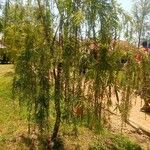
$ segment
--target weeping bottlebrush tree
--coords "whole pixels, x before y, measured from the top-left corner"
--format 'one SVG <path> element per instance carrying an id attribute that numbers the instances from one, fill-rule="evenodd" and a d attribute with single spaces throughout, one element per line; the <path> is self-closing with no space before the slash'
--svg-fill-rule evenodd
<path id="1" fill-rule="evenodd" d="M 41 9 L 37 7 L 32 11 L 31 10 L 32 8 L 30 4 L 28 4 L 24 13 L 23 19 L 20 25 L 21 27 L 18 32 L 16 29 L 16 33 L 20 35 L 19 39 L 22 39 L 22 46 L 19 53 L 18 54 L 15 64 L 16 70 L 15 68 L 16 74 L 14 84 L 14 86 L 15 94 L 19 94 L 20 103 L 21 102 L 25 102 L 27 105 L 29 116 L 28 114 L 29 124 L 29 133 L 30 131 L 30 126 L 31 120 L 33 120 L 38 124 L 38 128 L 41 133 L 46 130 L 47 131 L 48 130 L 49 104 L 50 95 L 49 91 L 50 87 L 49 80 L 49 68 L 51 65 L 50 57 L 49 52 L 50 54 L 50 49 L 48 45 L 46 44 L 45 35 L 45 29 L 42 24 L 41 21 L 42 20 L 40 12 L 40 10 L 38 15 L 37 13 L 37 9 Z M 33 16 L 28 16 L 30 11 L 30 14 L 32 13 Z M 31 18 L 33 22 L 30 21 Z M 39 35 L 42 36 L 38 38 Z"/>
<path id="2" fill-rule="evenodd" d="M 40 135 L 50 135 L 51 128 L 54 127 L 50 138 L 53 142 L 57 138 L 61 121 L 67 123 L 73 124 L 76 130 L 79 123 L 83 123 L 92 129 L 100 129 L 109 122 L 109 110 L 112 105 L 112 93 L 114 89 L 117 101 L 117 107 L 120 111 L 123 118 L 127 119 L 128 111 L 130 107 L 130 96 L 135 88 L 135 83 L 138 87 L 137 69 L 138 65 L 134 60 L 134 54 L 130 48 L 128 52 L 118 48 L 111 42 L 114 41 L 119 33 L 119 11 L 115 1 L 105 0 L 50 0 L 40 0 L 32 1 L 30 0 L 26 2 L 16 1 L 12 3 L 6 1 L 4 16 L 4 29 L 5 41 L 10 50 L 14 51 L 16 56 L 15 63 L 15 75 L 14 79 L 13 92 L 18 98 L 21 105 L 26 106 L 28 114 L 28 130 L 30 134 L 33 131 L 40 133 Z M 123 93 L 120 101 L 119 90 Z"/>

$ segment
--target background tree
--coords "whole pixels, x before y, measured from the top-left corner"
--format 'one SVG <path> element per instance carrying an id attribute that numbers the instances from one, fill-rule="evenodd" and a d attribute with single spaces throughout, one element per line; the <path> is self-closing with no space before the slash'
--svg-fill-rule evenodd
<path id="1" fill-rule="evenodd" d="M 146 38 L 147 34 L 148 36 L 150 21 L 149 23 L 150 17 L 150 1 L 148 0 L 136 0 L 133 6 L 133 16 L 135 28 L 135 32 L 138 34 L 134 36 L 137 36 L 137 45 L 139 49 L 141 42 L 142 38 Z"/>

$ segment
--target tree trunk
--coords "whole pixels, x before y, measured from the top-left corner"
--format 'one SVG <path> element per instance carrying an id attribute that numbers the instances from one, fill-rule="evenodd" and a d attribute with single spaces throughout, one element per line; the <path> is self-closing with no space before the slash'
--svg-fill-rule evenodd
<path id="1" fill-rule="evenodd" d="M 54 69 L 55 84 L 55 107 L 56 115 L 56 119 L 54 127 L 52 136 L 51 140 L 54 141 L 57 137 L 60 125 L 61 119 L 61 111 L 60 107 L 61 93 L 61 66 L 62 68 L 61 64 L 62 66 L 61 62 L 57 67 L 57 76 L 55 71 Z"/>
<path id="2" fill-rule="evenodd" d="M 141 39 L 142 29 L 140 29 L 138 36 L 138 50 L 140 47 L 141 43 Z"/>

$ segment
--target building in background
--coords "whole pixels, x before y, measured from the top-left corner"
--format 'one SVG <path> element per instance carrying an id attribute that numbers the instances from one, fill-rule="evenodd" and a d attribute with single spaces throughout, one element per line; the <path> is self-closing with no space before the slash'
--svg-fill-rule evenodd
<path id="1" fill-rule="evenodd" d="M 10 63 L 10 52 L 8 52 L 7 48 L 4 43 L 3 40 L 3 35 L 4 34 L 0 33 L 0 64 L 6 64 Z"/>
<path id="2" fill-rule="evenodd" d="M 141 44 L 143 49 L 148 52 L 150 52 L 150 40 L 143 40 Z"/>

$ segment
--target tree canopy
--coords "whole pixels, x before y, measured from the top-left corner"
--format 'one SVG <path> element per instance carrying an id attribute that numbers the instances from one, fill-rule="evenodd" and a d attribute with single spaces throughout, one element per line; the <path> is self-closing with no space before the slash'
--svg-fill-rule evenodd
<path id="1" fill-rule="evenodd" d="M 146 26 L 145 26 L 149 12 L 149 0 L 145 1 L 141 0 L 141 5 L 136 6 L 134 10 L 133 22 L 132 17 L 128 15 L 120 8 L 115 0 L 49 0 L 24 1 L 20 0 L 15 1 L 7 0 L 4 6 L 1 27 L 4 34 L 4 41 L 8 50 L 13 54 L 15 69 L 15 74 L 13 86 L 13 93 L 19 101 L 22 106 L 27 108 L 28 132 L 31 133 L 34 131 L 38 132 L 41 136 L 45 135 L 50 136 L 53 142 L 58 136 L 59 129 L 61 122 L 65 122 L 69 124 L 73 124 L 74 128 L 77 134 L 77 125 L 82 122 L 91 129 L 99 130 L 103 127 L 108 125 L 110 116 L 109 112 L 112 105 L 112 93 L 114 93 L 116 100 L 115 109 L 119 110 L 123 122 L 127 121 L 131 107 L 131 95 L 144 84 L 143 70 L 148 70 L 148 66 L 139 63 L 135 58 L 137 51 L 136 46 L 128 43 L 133 37 L 133 30 L 132 26 L 133 24 L 138 35 L 138 42 L 140 43 L 142 35 Z M 127 45 L 119 47 L 120 35 L 123 30 L 128 40 Z M 147 55 L 141 52 L 141 55 L 145 61 L 145 64 L 149 62 Z M 122 94 L 121 99 L 119 96 L 119 90 Z"/>

